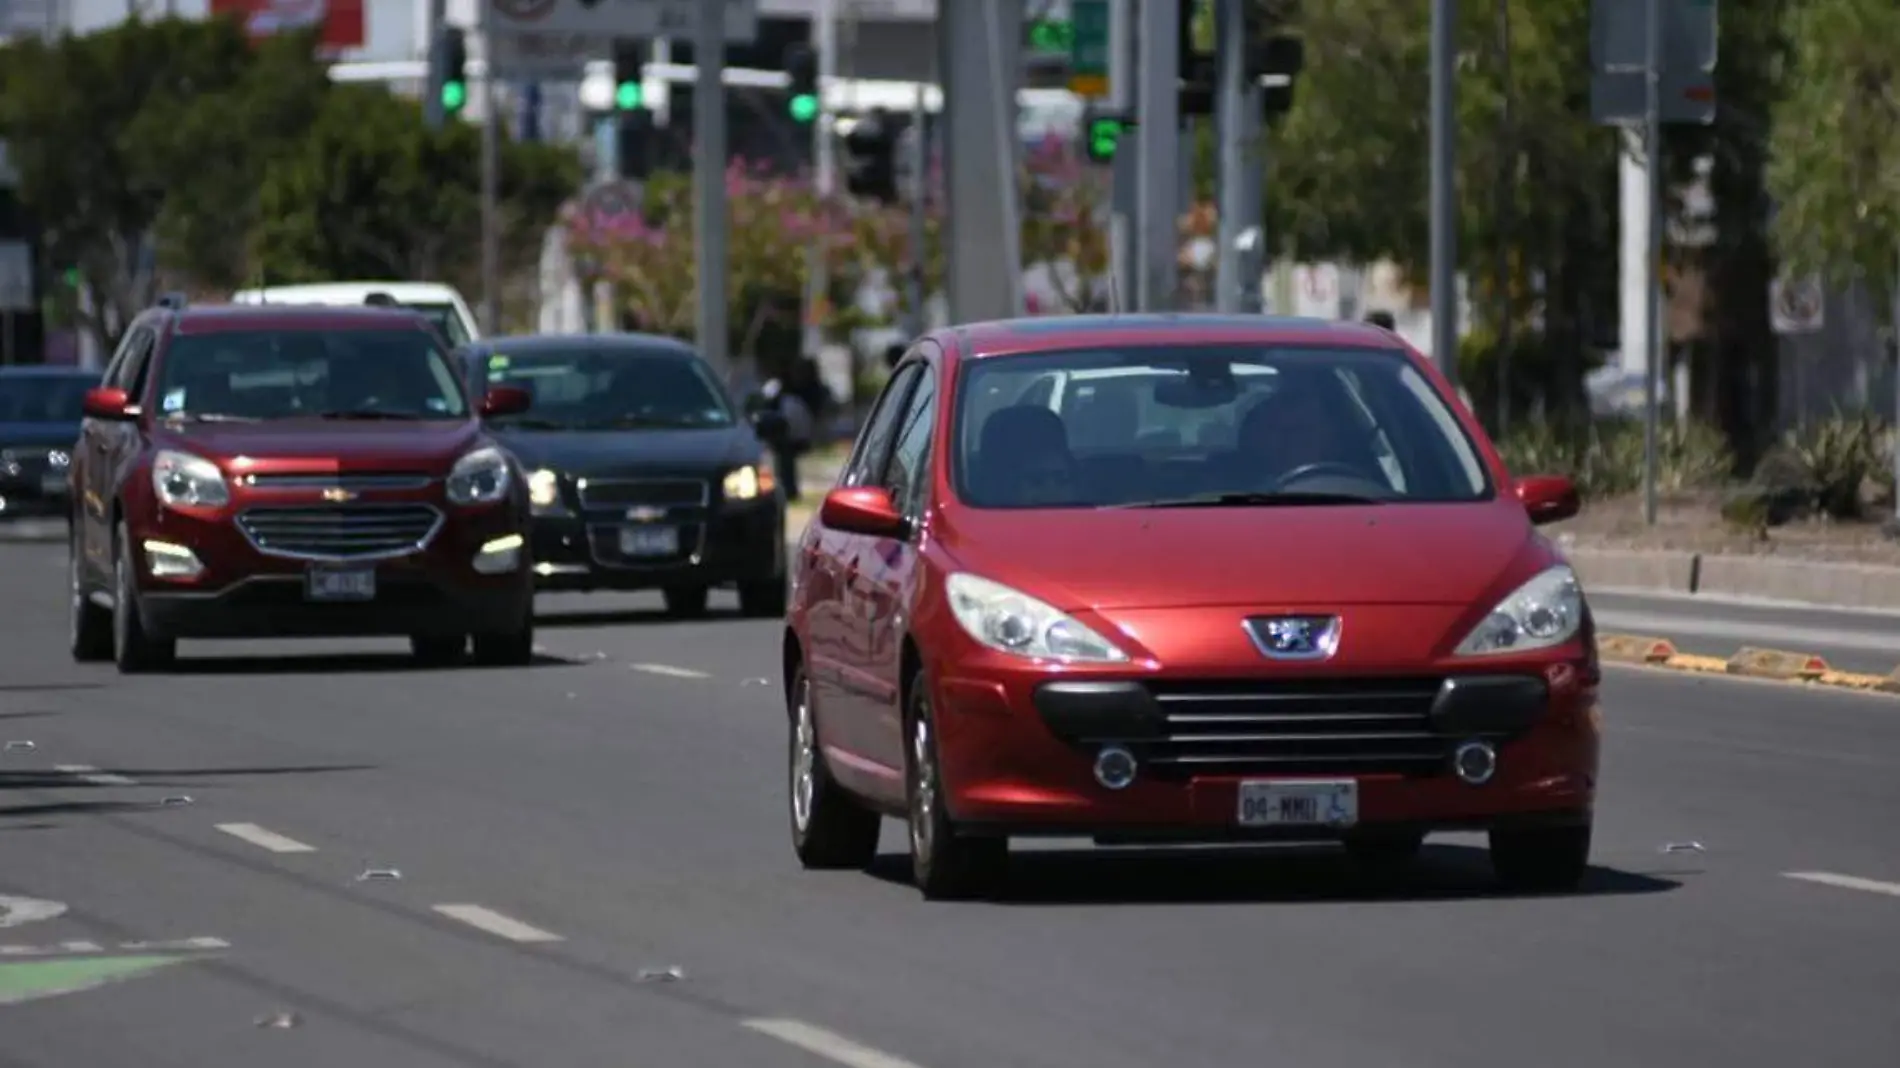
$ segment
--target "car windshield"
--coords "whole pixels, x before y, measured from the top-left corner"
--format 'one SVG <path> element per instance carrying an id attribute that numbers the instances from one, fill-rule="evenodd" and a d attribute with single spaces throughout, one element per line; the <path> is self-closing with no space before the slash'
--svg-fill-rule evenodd
<path id="1" fill-rule="evenodd" d="M 296 418 L 465 419 L 469 407 L 448 357 L 428 333 L 418 329 L 385 330 L 257 330 L 174 336 L 163 356 L 156 395 L 159 414 L 168 418 L 229 418 L 258 420 Z"/>
<path id="2" fill-rule="evenodd" d="M 1440 394 L 1400 352 L 1375 349 L 1184 345 L 984 357 L 965 364 L 959 394 L 953 476 L 960 499 L 981 508 L 1218 507 L 1472 501 L 1491 497 L 1490 479 L 1477 449 Z"/>
<path id="3" fill-rule="evenodd" d="M 457 309 L 452 304 L 418 303 L 405 303 L 402 307 L 420 314 L 438 330 L 450 347 L 458 347 L 472 340 Z"/>
<path id="4" fill-rule="evenodd" d="M 82 403 L 87 391 L 99 383 L 95 376 L 74 376 L 2 375 L 0 379 L 0 423 L 40 423 L 55 424 L 78 423 L 83 418 Z"/>
<path id="5" fill-rule="evenodd" d="M 526 414 L 493 420 L 501 427 L 584 430 L 592 429 L 693 428 L 732 426 L 735 417 L 722 389 L 702 362 L 692 356 L 669 352 L 577 348 L 512 353 L 502 349 L 485 356 L 487 386 L 519 387 L 530 391 L 533 402 Z"/>

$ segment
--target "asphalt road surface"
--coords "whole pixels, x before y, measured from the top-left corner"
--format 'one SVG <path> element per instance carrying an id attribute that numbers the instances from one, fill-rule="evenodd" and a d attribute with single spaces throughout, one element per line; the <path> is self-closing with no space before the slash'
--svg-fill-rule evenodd
<path id="1" fill-rule="evenodd" d="M 1900 667 L 1900 605 L 1892 613 L 1763 602 L 1722 600 L 1698 596 L 1601 591 L 1591 591 L 1589 596 L 1600 630 L 1668 638 L 1683 652 L 1728 657 L 1742 647 L 1790 650 L 1822 656 L 1834 669 L 1885 675 Z"/>
<path id="2" fill-rule="evenodd" d="M 1313 1068 L 1892 1065 L 1900 1048 L 1900 700 L 1747 681 L 1617 670 L 1606 684 L 1609 731 L 1594 871 L 1583 894 L 1539 899 L 1497 897 L 1471 840 L 1447 839 L 1404 891 L 1373 893 L 1356 884 L 1333 851 L 1088 853 L 1051 849 L 1020 852 L 1003 902 L 932 906 L 907 886 L 894 823 L 875 874 L 802 874 L 787 845 L 774 624 L 725 618 L 669 625 L 643 599 L 547 601 L 540 667 L 414 671 L 395 644 L 186 645 L 183 674 L 125 680 L 66 658 L 61 547 L 0 545 L 0 987 L 2 1068 L 702 1065 L 718 1068 L 1136 1068 L 1281 1064 Z"/>

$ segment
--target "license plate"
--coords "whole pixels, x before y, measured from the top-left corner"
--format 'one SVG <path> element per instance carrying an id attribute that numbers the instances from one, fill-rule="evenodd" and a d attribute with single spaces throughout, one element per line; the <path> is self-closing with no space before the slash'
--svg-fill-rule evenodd
<path id="1" fill-rule="evenodd" d="M 306 596 L 313 601 L 365 601 L 374 599 L 376 592 L 376 572 L 371 568 L 313 568 L 307 575 Z"/>
<path id="2" fill-rule="evenodd" d="M 65 475 L 55 474 L 47 474 L 42 477 L 41 484 L 43 494 L 51 496 L 57 496 L 66 494 L 68 490 L 68 480 Z"/>
<path id="3" fill-rule="evenodd" d="M 619 547 L 621 555 L 629 557 L 651 557 L 676 555 L 679 550 L 679 533 L 676 527 L 643 525 L 622 527 L 619 532 Z"/>
<path id="4" fill-rule="evenodd" d="M 1353 780 L 1327 780 L 1277 781 L 1243 781 L 1239 786 L 1237 821 L 1243 826 L 1346 827 L 1356 823 L 1358 816 L 1357 782 Z"/>

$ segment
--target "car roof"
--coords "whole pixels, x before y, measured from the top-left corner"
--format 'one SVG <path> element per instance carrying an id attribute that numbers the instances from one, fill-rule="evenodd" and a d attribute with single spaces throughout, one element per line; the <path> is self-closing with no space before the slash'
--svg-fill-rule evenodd
<path id="1" fill-rule="evenodd" d="M 966 324 L 943 331 L 956 335 L 958 353 L 967 358 L 1046 352 L 1101 345 L 1158 345 L 1172 342 L 1247 343 L 1362 347 L 1405 351 L 1404 342 L 1383 329 L 1356 321 L 1284 316 L 1168 312 L 1023 317 Z"/>
<path id="2" fill-rule="evenodd" d="M 699 358 L 699 353 L 693 346 L 679 339 L 664 335 L 633 332 L 604 334 L 538 334 L 489 337 L 467 343 L 464 348 L 472 353 L 489 353 L 530 354 L 541 352 L 570 352 L 575 350 L 608 354 L 673 355 L 683 358 Z"/>
<path id="3" fill-rule="evenodd" d="M 0 365 L 0 377 L 27 378 L 68 378 L 97 380 L 100 376 L 101 371 L 65 364 L 28 364 L 26 365 Z"/>
<path id="4" fill-rule="evenodd" d="M 400 303 L 454 303 L 459 294 L 454 288 L 444 283 L 407 281 L 350 281 L 279 286 L 241 290 L 232 295 L 232 302 L 240 304 L 308 302 L 318 304 L 343 303 L 360 305 L 370 293 L 385 293 Z"/>
<path id="5" fill-rule="evenodd" d="M 360 305 L 339 306 L 283 304 L 263 305 L 228 304 L 224 305 L 196 305 L 174 311 L 177 333 L 187 335 L 210 334 L 265 329 L 297 331 L 338 330 L 412 329 L 431 333 L 433 328 L 419 314 L 407 309 Z"/>

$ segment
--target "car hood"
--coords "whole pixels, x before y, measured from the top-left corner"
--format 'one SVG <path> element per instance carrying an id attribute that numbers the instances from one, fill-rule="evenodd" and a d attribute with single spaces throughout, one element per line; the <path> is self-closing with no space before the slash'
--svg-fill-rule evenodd
<path id="1" fill-rule="evenodd" d="M 70 448 L 77 442 L 80 432 L 80 424 L 42 423 L 23 423 L 5 422 L 0 424 L 0 448 L 13 446 Z"/>
<path id="2" fill-rule="evenodd" d="M 1504 580 L 1556 558 L 1555 550 L 1535 532 L 1521 506 L 1508 499 L 1471 503 L 1180 509 L 1116 509 L 1047 511 L 955 510 L 940 527 L 943 547 L 964 567 L 1052 602 L 1064 610 L 1236 606 L 1462 605 L 1510 591 L 1498 588 Z"/>
<path id="3" fill-rule="evenodd" d="M 161 446 L 191 451 L 226 464 L 240 457 L 263 461 L 282 461 L 294 467 L 314 466 L 332 470 L 397 468 L 435 473 L 446 471 L 459 456 L 482 441 L 482 426 L 473 420 L 397 422 L 363 421 L 275 420 L 255 423 L 164 424 L 155 436 Z"/>
<path id="4" fill-rule="evenodd" d="M 497 439 L 529 468 L 551 468 L 564 474 L 583 477 L 644 471 L 706 471 L 754 462 L 761 447 L 748 428 L 736 427 L 640 430 L 575 431 L 490 429 Z"/>

